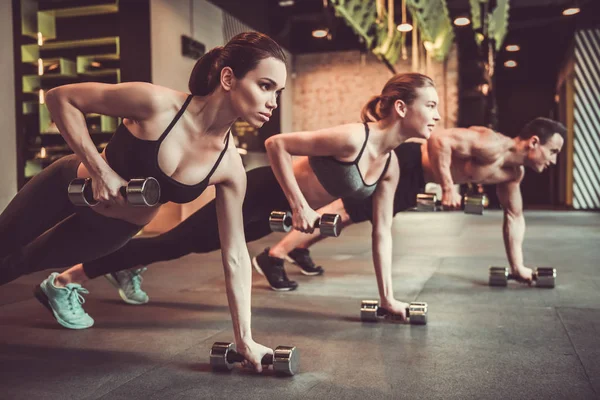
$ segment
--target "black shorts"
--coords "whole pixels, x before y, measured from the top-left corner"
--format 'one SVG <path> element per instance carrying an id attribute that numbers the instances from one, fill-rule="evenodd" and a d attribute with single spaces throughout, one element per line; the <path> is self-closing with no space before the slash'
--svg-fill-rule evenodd
<path id="1" fill-rule="evenodd" d="M 420 143 L 404 143 L 395 149 L 399 164 L 400 170 L 400 179 L 395 193 L 393 214 L 406 210 L 415 206 L 417 194 L 424 192 L 425 184 L 421 159 L 422 155 Z M 342 199 L 345 209 L 354 223 L 364 222 L 368 220 L 372 222 L 373 210 L 373 196 L 366 199 L 359 199 L 346 198 Z"/>

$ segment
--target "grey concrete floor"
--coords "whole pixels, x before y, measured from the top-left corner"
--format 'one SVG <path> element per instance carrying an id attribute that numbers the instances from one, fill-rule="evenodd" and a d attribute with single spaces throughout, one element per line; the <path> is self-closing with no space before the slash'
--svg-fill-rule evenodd
<path id="1" fill-rule="evenodd" d="M 393 323 L 364 324 L 359 321 L 360 300 L 378 297 L 370 253 L 370 224 L 357 224 L 344 231 L 340 238 L 327 240 L 313 247 L 312 257 L 327 270 L 322 277 L 304 277 L 295 266 L 288 266 L 289 276 L 301 284 L 296 292 L 278 293 L 269 290 L 263 277 L 253 273 L 253 329 L 255 340 L 269 346 L 296 345 L 301 353 L 300 373 L 292 378 L 278 378 L 270 370 L 260 375 L 238 368 L 227 374 L 212 373 L 207 361 L 213 341 L 231 341 L 232 335 L 219 252 L 187 256 L 179 260 L 154 265 L 145 273 L 144 287 L 152 298 L 148 305 L 134 306 L 124 304 L 104 278 L 89 282 L 85 308 L 97 321 L 93 328 L 77 332 L 61 328 L 32 296 L 32 287 L 48 275 L 49 271 L 29 275 L 0 288 L 0 399 L 303 399 L 600 399 L 600 213 L 532 211 L 526 213 L 527 229 L 524 251 L 527 266 L 551 266 L 558 269 L 557 288 L 548 290 L 511 283 L 506 289 L 487 287 L 488 265 L 507 265 L 501 238 L 502 213 L 491 210 L 483 216 L 466 216 L 459 213 L 403 213 L 394 220 L 393 274 L 396 298 L 407 301 L 424 301 L 429 303 L 429 321 L 427 327 Z M 275 241 L 277 234 L 248 245 L 253 255 Z"/>

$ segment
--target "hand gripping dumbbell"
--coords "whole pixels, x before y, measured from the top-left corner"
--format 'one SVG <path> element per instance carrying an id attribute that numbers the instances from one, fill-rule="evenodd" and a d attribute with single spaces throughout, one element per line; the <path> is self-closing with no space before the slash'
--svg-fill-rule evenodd
<path id="1" fill-rule="evenodd" d="M 396 314 L 390 313 L 387 309 L 380 307 L 377 300 L 363 300 L 361 304 L 361 321 L 366 322 L 377 322 L 379 317 L 391 317 L 393 320 Z M 406 310 L 406 315 L 409 320 L 410 324 L 419 325 L 427 325 L 427 315 L 428 307 L 426 302 L 411 302 Z"/>
<path id="2" fill-rule="evenodd" d="M 428 193 L 417 194 L 417 200 L 416 211 L 443 211 L 444 209 L 440 200 L 437 199 L 437 195 Z M 484 195 L 463 196 L 463 205 L 464 213 L 471 214 L 482 215 L 488 198 Z"/>
<path id="3" fill-rule="evenodd" d="M 336 214 L 323 214 L 320 219 L 316 222 L 315 227 L 320 230 L 321 235 L 326 236 L 337 237 L 340 235 L 342 228 L 340 215 Z M 281 232 L 288 233 L 292 228 L 292 214 L 288 211 L 274 211 L 270 213 L 269 222 L 271 230 L 275 232 Z"/>
<path id="4" fill-rule="evenodd" d="M 266 354 L 261 361 L 261 365 L 273 365 L 273 369 L 277 375 L 284 376 L 293 376 L 299 371 L 299 352 L 295 346 L 279 346 L 274 350 L 274 354 Z M 210 364 L 213 369 L 219 371 L 230 371 L 233 367 L 234 363 L 245 361 L 244 357 L 236 351 L 235 344 L 226 342 L 215 342 L 211 348 L 210 357 Z"/>
<path id="5" fill-rule="evenodd" d="M 119 190 L 129 205 L 138 206 L 154 206 L 159 202 L 160 196 L 160 186 L 158 182 L 155 178 L 149 177 L 150 178 L 131 179 L 126 187 L 123 187 Z M 68 187 L 68 198 L 75 206 L 88 206 L 93 207 L 99 203 L 93 197 L 91 178 L 78 178 L 71 181 Z"/>
<path id="6" fill-rule="evenodd" d="M 533 281 L 535 281 L 537 287 L 544 288 L 554 288 L 556 279 L 556 268 L 536 268 L 533 272 Z M 506 287 L 509 280 L 515 280 L 519 277 L 509 273 L 509 268 L 505 267 L 496 267 L 492 266 L 489 270 L 489 286 L 499 286 Z"/>

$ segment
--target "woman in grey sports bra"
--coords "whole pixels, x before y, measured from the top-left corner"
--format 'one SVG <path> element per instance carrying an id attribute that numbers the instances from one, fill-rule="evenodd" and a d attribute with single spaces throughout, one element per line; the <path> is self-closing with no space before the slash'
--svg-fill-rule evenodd
<path id="1" fill-rule="evenodd" d="M 405 310 L 409 304 L 395 300 L 393 292 L 391 275 L 392 265 L 392 247 L 391 230 L 393 215 L 393 200 L 400 173 L 394 149 L 409 138 L 428 138 L 440 116 L 437 109 L 438 97 L 433 81 L 429 77 L 416 73 L 396 74 L 385 85 L 381 94 L 372 98 L 365 106 L 362 113 L 363 123 L 348 124 L 316 131 L 281 134 L 269 138 L 265 144 L 274 173 L 290 205 L 293 215 L 293 228 L 309 234 L 320 217 L 314 209 L 322 207 L 338 198 L 349 197 L 364 198 L 373 194 L 373 260 L 377 277 L 381 306 L 405 318 Z M 299 156 L 293 162 L 292 156 Z M 280 255 L 268 254 L 275 257 Z"/>

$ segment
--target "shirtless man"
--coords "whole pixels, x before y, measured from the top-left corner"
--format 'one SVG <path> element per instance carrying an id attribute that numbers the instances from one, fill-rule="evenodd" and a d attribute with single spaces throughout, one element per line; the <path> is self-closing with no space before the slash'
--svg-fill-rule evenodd
<path id="1" fill-rule="evenodd" d="M 503 236 L 507 256 L 511 271 L 522 282 L 531 283 L 533 270 L 524 266 L 522 247 L 525 229 L 525 223 L 520 185 L 525 173 L 525 166 L 539 173 L 552 164 L 556 164 L 557 156 L 563 146 L 566 129 L 561 123 L 544 118 L 537 118 L 527 124 L 516 138 L 511 138 L 484 127 L 456 128 L 434 131 L 428 141 L 421 143 L 404 143 L 395 150 L 400 164 L 401 176 L 395 195 L 394 214 L 416 206 L 416 194 L 423 192 L 426 182 L 434 182 L 442 186 L 442 205 L 446 208 L 457 208 L 461 206 L 461 196 L 454 185 L 467 183 L 484 184 L 496 184 L 498 199 L 504 211 Z M 297 264 L 306 275 L 320 275 L 324 269 L 314 265 L 307 249 L 313 244 L 324 239 L 318 232 L 307 234 L 293 231 L 268 251 L 271 257 L 284 258 Z M 364 200 L 340 199 L 320 209 L 318 213 L 339 213 L 345 226 L 371 219 L 372 212 L 371 199 Z"/>

